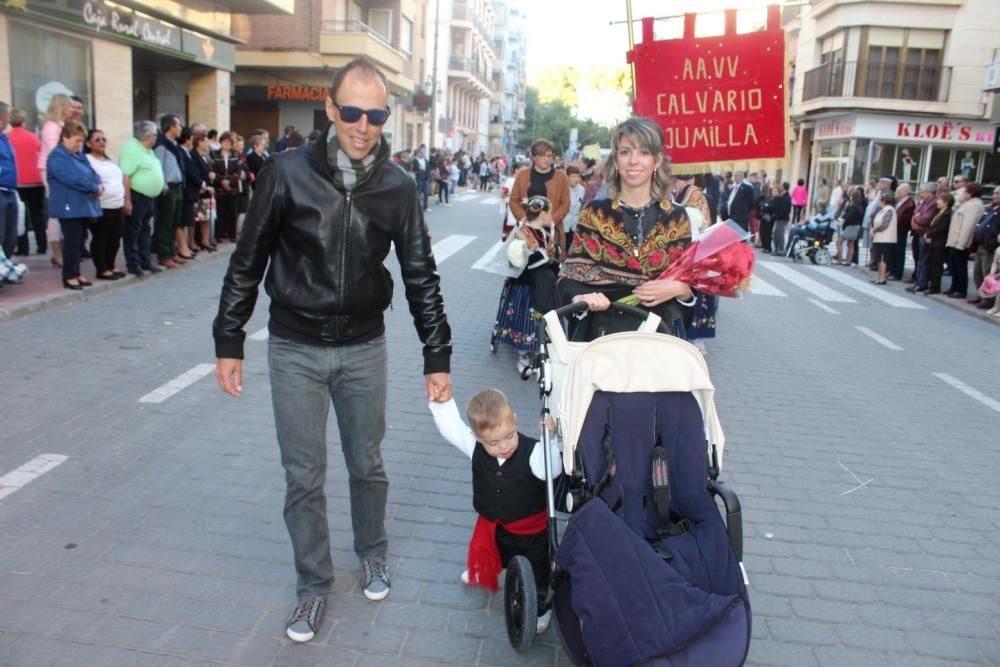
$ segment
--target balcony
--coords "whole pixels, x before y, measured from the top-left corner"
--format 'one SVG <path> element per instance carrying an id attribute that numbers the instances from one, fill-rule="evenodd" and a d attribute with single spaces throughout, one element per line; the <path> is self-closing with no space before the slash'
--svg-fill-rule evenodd
<path id="1" fill-rule="evenodd" d="M 947 103 L 952 68 L 939 66 L 916 66 L 864 61 L 848 61 L 841 63 L 827 63 L 806 72 L 803 78 L 803 103 L 820 98 L 867 98 Z"/>
<path id="2" fill-rule="evenodd" d="M 358 21 L 327 20 L 320 23 L 320 53 L 326 55 L 340 55 L 352 58 L 361 55 L 366 56 L 395 74 L 403 73 L 408 57 L 391 45 L 392 44 L 365 23 Z"/>
<path id="3" fill-rule="evenodd" d="M 489 83 L 491 79 L 490 70 L 483 61 L 460 56 L 452 55 L 449 59 L 449 78 L 460 81 L 474 96 L 481 98 L 491 97 L 492 91 Z"/>
<path id="4" fill-rule="evenodd" d="M 472 25 L 476 27 L 483 37 L 484 41 L 488 44 L 492 41 L 493 33 L 492 29 L 484 22 L 482 16 L 476 13 L 473 7 L 471 7 L 464 2 L 458 1 L 453 4 L 452 20 Z"/>

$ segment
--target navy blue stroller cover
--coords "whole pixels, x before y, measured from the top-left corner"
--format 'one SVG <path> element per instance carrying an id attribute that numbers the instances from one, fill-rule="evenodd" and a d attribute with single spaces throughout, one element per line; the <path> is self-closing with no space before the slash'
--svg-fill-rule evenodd
<path id="1" fill-rule="evenodd" d="M 570 578 L 556 594 L 556 615 L 566 613 L 566 598 L 582 626 L 582 640 L 594 665 L 601 667 L 643 664 L 668 666 L 739 665 L 745 661 L 750 639 L 751 613 L 741 570 L 715 502 L 709 492 L 705 432 L 700 408 L 692 394 L 677 392 L 617 394 L 598 391 L 591 401 L 577 447 L 588 485 L 594 486 L 609 469 L 605 449 L 609 434 L 614 458 L 613 473 L 600 498 L 592 499 L 572 515 L 554 559 Z M 666 452 L 669 470 L 671 515 L 687 530 L 673 530 L 664 538 L 653 495 L 651 451 L 657 442 Z M 665 560 L 653 545 L 672 556 Z"/>

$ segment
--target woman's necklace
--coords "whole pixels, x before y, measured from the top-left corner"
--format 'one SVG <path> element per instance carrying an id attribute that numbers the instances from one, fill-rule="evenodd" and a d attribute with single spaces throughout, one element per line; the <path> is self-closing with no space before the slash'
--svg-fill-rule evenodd
<path id="1" fill-rule="evenodd" d="M 639 250 L 645 239 L 645 231 L 643 222 L 646 212 L 654 202 L 651 200 L 639 207 L 634 207 L 627 204 L 623 201 L 620 202 L 622 211 L 628 216 L 633 218 L 636 232 L 630 232 L 627 216 L 625 227 L 628 234 L 633 242 L 633 254 L 637 259 L 639 256 Z"/>

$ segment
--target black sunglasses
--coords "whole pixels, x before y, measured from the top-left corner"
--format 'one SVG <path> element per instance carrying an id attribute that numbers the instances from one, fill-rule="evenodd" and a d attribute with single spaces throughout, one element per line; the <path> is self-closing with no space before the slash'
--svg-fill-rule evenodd
<path id="1" fill-rule="evenodd" d="M 375 126 L 381 126 L 386 123 L 390 115 L 390 109 L 363 109 L 353 106 L 343 106 L 335 102 L 333 104 L 339 112 L 342 121 L 349 123 L 355 123 L 361 120 L 362 115 L 366 115 L 369 123 Z"/>

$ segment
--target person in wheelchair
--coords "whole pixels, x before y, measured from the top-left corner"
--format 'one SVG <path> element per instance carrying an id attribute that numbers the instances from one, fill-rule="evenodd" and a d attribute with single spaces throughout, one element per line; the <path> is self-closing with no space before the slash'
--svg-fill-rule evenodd
<path id="1" fill-rule="evenodd" d="M 834 225 L 834 218 L 833 213 L 829 212 L 827 202 L 819 201 L 816 205 L 817 211 L 809 221 L 803 224 L 793 225 L 789 233 L 786 255 L 790 257 L 796 240 L 801 239 L 808 242 L 818 239 L 824 242 L 828 242 L 832 236 Z"/>
<path id="2" fill-rule="evenodd" d="M 498 591 L 498 574 L 516 556 L 525 556 L 531 564 L 537 591 L 537 634 L 545 633 L 551 618 L 551 610 L 545 602 L 551 569 L 546 504 L 545 464 L 542 441 L 518 432 L 513 408 L 504 393 L 496 389 L 488 389 L 476 393 L 470 400 L 466 413 L 470 425 L 463 423 L 454 399 L 444 403 L 428 403 L 434 422 L 441 436 L 472 459 L 473 505 L 478 515 L 469 546 L 466 570 L 460 578 L 467 585 L 483 587 L 494 592 Z M 561 454 L 555 438 L 555 425 L 550 419 L 539 426 L 549 428 L 550 470 L 552 480 L 562 474 Z"/>

